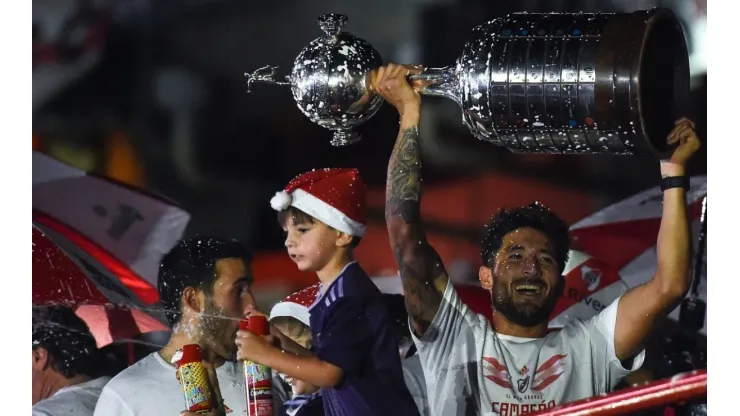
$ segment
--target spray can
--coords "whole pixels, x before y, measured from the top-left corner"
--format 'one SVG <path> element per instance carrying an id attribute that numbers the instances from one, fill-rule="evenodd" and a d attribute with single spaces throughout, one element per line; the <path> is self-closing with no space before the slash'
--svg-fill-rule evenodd
<path id="1" fill-rule="evenodd" d="M 207 371 L 202 362 L 202 349 L 196 344 L 189 344 L 183 346 L 182 350 L 177 351 L 173 357 L 172 362 L 176 364 L 177 377 L 183 392 L 187 411 L 198 413 L 205 413 L 213 409 L 213 404 L 211 388 L 209 383 Z"/>
<path id="2" fill-rule="evenodd" d="M 244 360 L 243 365 L 245 379 L 247 407 L 247 416 L 273 416 L 272 385 L 271 369 L 263 365 L 250 361 Z M 240 322 L 240 329 L 249 331 L 259 336 L 269 335 L 269 324 L 267 318 L 263 316 L 253 316 Z"/>

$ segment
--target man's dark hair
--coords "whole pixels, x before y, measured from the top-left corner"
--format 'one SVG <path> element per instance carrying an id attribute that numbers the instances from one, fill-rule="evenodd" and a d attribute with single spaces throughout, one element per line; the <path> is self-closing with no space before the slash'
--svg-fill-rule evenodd
<path id="1" fill-rule="evenodd" d="M 292 218 L 294 224 L 298 225 L 301 224 L 314 224 L 317 219 L 301 210 L 292 206 L 290 206 L 284 210 L 278 211 L 277 216 L 279 225 L 286 228 L 288 219 Z M 362 238 L 358 236 L 352 236 L 350 247 L 354 248 L 358 246 Z"/>
<path id="2" fill-rule="evenodd" d="M 510 210 L 502 209 L 493 216 L 485 228 L 485 233 L 481 245 L 481 259 L 484 265 L 492 267 L 496 255 L 502 246 L 504 237 L 509 233 L 515 230 L 526 227 L 535 229 L 546 235 L 551 242 L 561 274 L 568 259 L 570 242 L 568 233 L 569 229 L 567 224 L 548 208 L 538 201 L 527 206 Z"/>
<path id="3" fill-rule="evenodd" d="M 70 307 L 59 305 L 34 306 L 32 308 L 32 341 L 33 349 L 44 348 L 48 354 L 51 367 L 68 379 L 80 374 L 94 377 L 95 364 L 98 357 L 96 342 L 87 325 Z"/>
<path id="4" fill-rule="evenodd" d="M 226 240 L 213 237 L 199 236 L 181 240 L 162 259 L 158 273 L 158 290 L 160 297 L 160 301 L 165 310 L 165 314 L 172 327 L 179 322 L 182 314 L 181 298 L 185 288 L 192 287 L 203 291 L 208 295 L 212 295 L 215 281 L 217 277 L 215 268 L 218 260 L 230 258 L 240 258 L 248 265 L 252 258 L 250 253 L 237 240 Z"/>

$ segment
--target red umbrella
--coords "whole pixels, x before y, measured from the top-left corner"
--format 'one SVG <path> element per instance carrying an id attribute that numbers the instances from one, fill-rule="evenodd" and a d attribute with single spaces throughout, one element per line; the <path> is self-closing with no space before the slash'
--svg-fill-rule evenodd
<path id="1" fill-rule="evenodd" d="M 32 230 L 32 256 L 33 260 L 32 273 L 32 304 L 67 303 L 75 304 L 84 303 L 104 304 L 109 302 L 106 297 L 88 277 L 77 264 L 73 261 L 53 242 L 33 225 Z"/>
<path id="2" fill-rule="evenodd" d="M 33 199 L 34 223 L 79 263 L 81 258 L 93 257 L 115 276 L 121 279 L 124 286 L 144 303 L 149 305 L 157 303 L 156 280 L 159 263 L 163 255 L 171 249 L 181 237 L 189 221 L 189 214 L 171 202 L 121 183 L 94 175 L 64 164 L 48 156 L 33 151 Z"/>
<path id="3" fill-rule="evenodd" d="M 37 305 L 61 303 L 76 307 L 76 312 L 89 326 L 100 348 L 116 340 L 128 340 L 148 332 L 169 330 L 164 324 L 143 312 L 120 305 L 141 306 L 140 301 L 117 278 L 107 271 L 92 256 L 87 259 L 78 257 L 74 260 L 34 224 L 32 228 L 32 304 Z M 116 299 L 116 305 L 111 304 L 111 298 Z"/>
<path id="4" fill-rule="evenodd" d="M 170 329 L 161 322 L 149 315 L 137 309 L 125 309 L 108 305 L 80 305 L 75 310 L 76 314 L 85 321 L 96 339 L 98 347 L 102 347 L 116 341 L 132 339 L 147 333 L 161 331 L 167 331 Z"/>
<path id="5" fill-rule="evenodd" d="M 75 231 L 38 212 L 33 211 L 33 235 L 34 249 L 37 243 L 40 250 L 34 250 L 33 291 L 34 304 L 41 304 L 58 302 L 77 303 L 111 303 L 133 306 L 144 306 L 158 303 L 158 291 L 106 251 Z M 59 266 L 49 258 L 53 256 L 57 259 L 64 256 L 70 266 Z M 71 266 L 77 268 L 75 272 L 70 271 Z M 98 293 L 91 289 L 91 283 Z"/>
<path id="6" fill-rule="evenodd" d="M 657 261 L 655 247 L 662 214 L 662 192 L 658 186 L 642 192 L 606 208 L 578 222 L 571 227 L 571 235 L 578 248 L 592 255 L 614 270 L 618 270 L 619 274 L 628 287 L 634 287 L 649 280 L 655 272 Z M 706 176 L 696 176 L 691 178 L 691 189 L 687 194 L 688 211 L 691 222 L 694 248 L 698 248 L 701 225 L 702 206 L 707 194 Z M 706 268 L 702 265 L 697 295 L 706 302 Z M 678 319 L 678 308 L 669 315 L 674 319 Z M 706 264 L 706 259 L 703 255 L 700 263 Z"/>

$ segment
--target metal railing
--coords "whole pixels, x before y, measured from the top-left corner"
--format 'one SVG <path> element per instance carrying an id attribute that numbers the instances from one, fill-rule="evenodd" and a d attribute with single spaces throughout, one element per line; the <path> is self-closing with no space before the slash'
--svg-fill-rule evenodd
<path id="1" fill-rule="evenodd" d="M 679 374 L 667 379 L 659 380 L 642 386 L 632 387 L 605 395 L 573 402 L 531 414 L 533 416 L 571 416 L 590 415 L 605 416 L 629 414 L 633 412 L 660 407 L 706 396 L 707 392 L 707 370 L 699 370 Z"/>

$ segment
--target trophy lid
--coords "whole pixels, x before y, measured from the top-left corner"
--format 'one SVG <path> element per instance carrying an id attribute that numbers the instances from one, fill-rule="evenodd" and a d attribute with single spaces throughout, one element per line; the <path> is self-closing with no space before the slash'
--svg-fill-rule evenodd
<path id="1" fill-rule="evenodd" d="M 342 30 L 348 19 L 347 16 L 339 14 L 324 14 L 318 18 L 319 25 L 321 29 L 329 36 L 335 36 L 339 34 Z"/>

